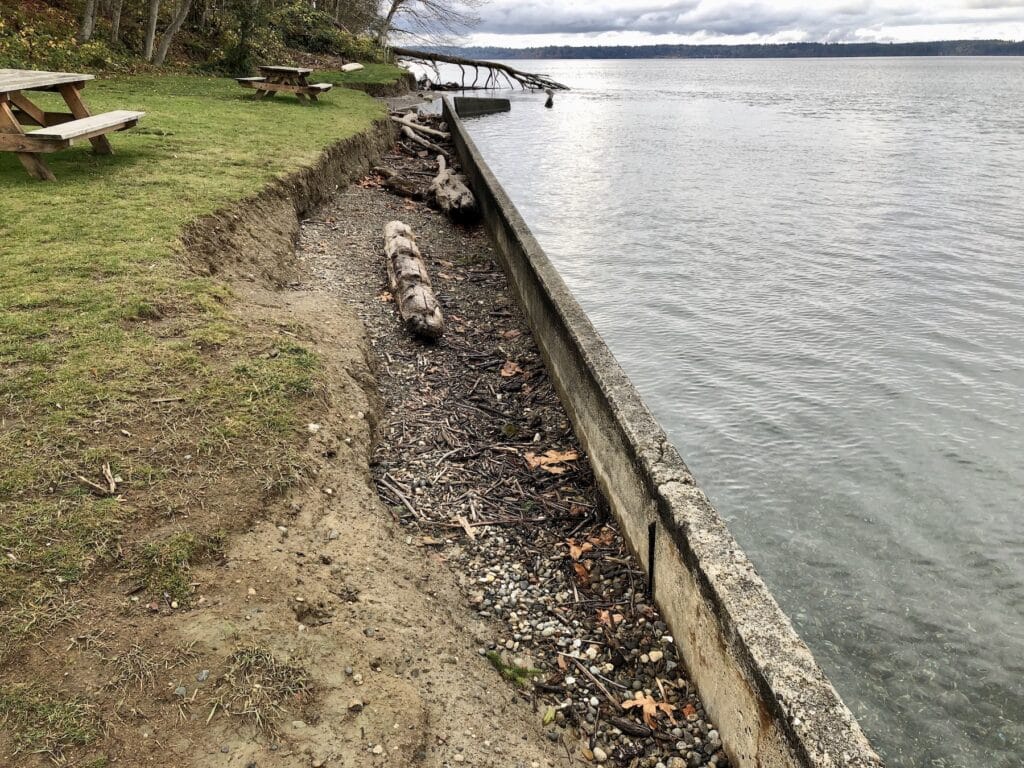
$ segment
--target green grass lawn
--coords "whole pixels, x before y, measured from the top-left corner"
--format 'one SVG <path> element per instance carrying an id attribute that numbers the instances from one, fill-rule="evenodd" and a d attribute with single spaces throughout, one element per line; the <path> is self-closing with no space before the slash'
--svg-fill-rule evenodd
<path id="1" fill-rule="evenodd" d="M 347 84 L 388 84 L 408 75 L 408 70 L 392 64 L 378 63 L 367 63 L 362 70 L 346 73 L 338 71 L 325 73 L 322 78 L 322 82 L 329 82 L 343 86 Z"/>
<path id="2" fill-rule="evenodd" d="M 12 153 L 0 153 L 0 544 L 0 666 L 26 637 L 74 615 L 74 603 L 97 564 L 114 566 L 155 593 L 170 591 L 185 604 L 189 582 L 164 564 L 187 568 L 177 550 L 204 556 L 208 546 L 175 548 L 174 557 L 159 554 L 172 530 L 181 542 L 217 540 L 218 532 L 184 523 L 218 502 L 218 482 L 235 477 L 234 492 L 251 487 L 254 497 L 292 483 L 300 463 L 302 409 L 319 392 L 320 363 L 288 330 L 240 317 L 227 286 L 189 272 L 181 257 L 178 237 L 187 223 L 259 191 L 268 182 L 313 161 L 331 143 L 366 130 L 385 113 L 380 105 L 357 91 L 335 89 L 310 108 L 285 95 L 259 102 L 231 80 L 184 76 L 97 78 L 82 94 L 93 112 L 128 108 L 148 113 L 136 129 L 110 135 L 114 156 L 93 156 L 88 143 L 45 157 L 59 181 L 47 184 L 30 178 Z M 96 495 L 78 476 L 102 485 L 104 463 L 120 480 L 117 497 Z M 64 112 L 60 98 L 45 94 L 36 102 Z"/>

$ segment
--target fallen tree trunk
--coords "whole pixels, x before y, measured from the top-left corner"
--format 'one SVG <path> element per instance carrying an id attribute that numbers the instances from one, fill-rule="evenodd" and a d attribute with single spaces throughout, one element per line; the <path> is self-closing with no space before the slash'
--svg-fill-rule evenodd
<path id="1" fill-rule="evenodd" d="M 433 180 L 429 188 L 429 192 L 437 206 L 441 210 L 454 220 L 465 222 L 473 220 L 476 216 L 477 210 L 475 198 L 466 183 L 464 178 L 446 166 L 444 155 L 438 155 L 437 160 L 439 168 L 438 174 Z"/>
<path id="2" fill-rule="evenodd" d="M 437 340 L 445 331 L 442 312 L 434 294 L 427 270 L 410 227 L 401 221 L 391 221 L 384 226 L 384 247 L 391 291 L 401 316 L 412 333 L 431 340 Z"/>
<path id="3" fill-rule="evenodd" d="M 482 88 L 500 87 L 502 77 L 512 88 L 517 83 L 525 90 L 569 90 L 568 86 L 557 82 L 546 75 L 524 72 L 503 63 L 475 60 L 453 55 L 396 47 L 391 50 L 395 56 L 410 60 L 429 63 L 435 65 L 440 62 L 459 66 L 463 74 L 462 88 L 475 88 L 479 75 L 479 69 L 487 70 L 487 78 Z M 472 67 L 476 76 L 471 86 L 465 84 L 465 71 L 466 67 Z"/>

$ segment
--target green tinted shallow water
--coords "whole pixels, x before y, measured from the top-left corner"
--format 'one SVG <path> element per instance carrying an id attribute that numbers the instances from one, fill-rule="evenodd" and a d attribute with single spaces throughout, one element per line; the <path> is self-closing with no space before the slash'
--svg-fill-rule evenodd
<path id="1" fill-rule="evenodd" d="M 517 61 L 520 68 L 546 72 L 574 87 L 546 111 L 542 95 L 518 95 L 510 113 L 471 121 L 471 133 L 528 222 L 871 737 L 891 766 L 1020 766 L 1024 759 L 1024 195 L 1024 59 L 865 59 L 748 61 Z"/>

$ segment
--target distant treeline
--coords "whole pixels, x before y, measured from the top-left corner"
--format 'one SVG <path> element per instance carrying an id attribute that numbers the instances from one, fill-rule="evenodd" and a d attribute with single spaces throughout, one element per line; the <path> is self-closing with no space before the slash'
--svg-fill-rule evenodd
<path id="1" fill-rule="evenodd" d="M 496 47 L 471 47 L 447 48 L 443 51 L 475 59 L 626 59 L 649 58 L 772 58 L 934 56 L 1024 56 L 1024 42 L 993 40 L 960 40 L 910 43 L 807 43 L 724 45 L 656 45 L 634 46 L 551 46 L 520 49 Z"/>

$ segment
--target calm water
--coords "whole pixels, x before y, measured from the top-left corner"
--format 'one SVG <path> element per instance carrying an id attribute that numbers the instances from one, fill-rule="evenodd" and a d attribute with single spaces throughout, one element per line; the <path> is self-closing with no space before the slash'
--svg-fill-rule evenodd
<path id="1" fill-rule="evenodd" d="M 575 88 L 546 111 L 541 95 L 518 96 L 511 113 L 472 121 L 472 133 L 533 230 L 890 766 L 1021 766 L 1024 762 L 1024 183 L 1024 59 L 532 62 L 522 67 L 547 72 Z"/>

